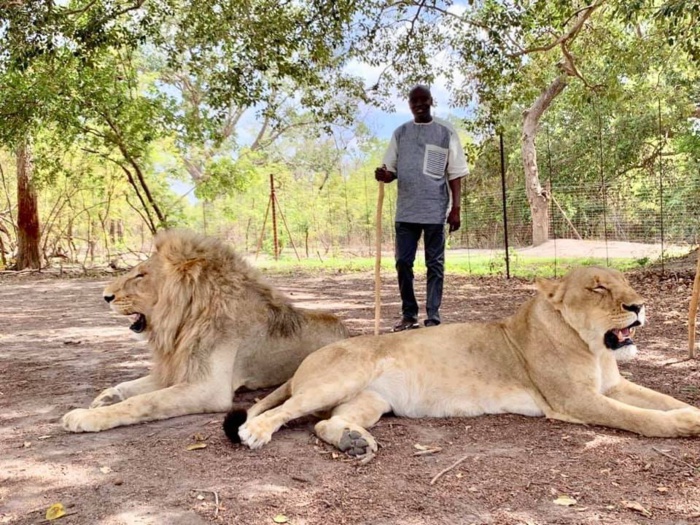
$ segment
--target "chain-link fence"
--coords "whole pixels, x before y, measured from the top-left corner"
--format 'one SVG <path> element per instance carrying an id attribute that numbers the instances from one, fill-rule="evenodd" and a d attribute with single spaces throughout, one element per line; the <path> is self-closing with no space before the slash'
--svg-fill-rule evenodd
<path id="1" fill-rule="evenodd" d="M 672 202 L 673 194 L 690 193 L 700 196 L 700 186 L 697 179 L 689 181 L 675 181 L 675 187 L 667 187 L 667 195 L 663 196 L 660 188 L 652 189 L 647 188 L 633 192 L 622 182 L 592 188 L 578 185 L 549 186 L 547 190 L 549 206 L 549 235 L 551 239 L 569 239 L 623 241 L 656 244 L 694 245 L 698 243 L 698 228 L 700 224 L 700 207 L 695 202 L 679 203 Z M 503 193 L 499 190 L 487 191 L 482 189 L 477 192 L 467 191 L 466 205 L 463 209 L 462 229 L 458 243 L 460 247 L 496 249 L 504 246 L 507 234 L 509 247 L 523 247 L 532 244 L 532 224 L 530 208 L 523 181 L 522 188 L 507 189 L 505 211 L 503 205 Z"/>
<path id="2" fill-rule="evenodd" d="M 688 169 L 665 169 L 661 163 L 651 168 L 617 176 L 601 174 L 597 180 L 573 181 L 547 172 L 546 166 L 542 186 L 548 199 L 549 227 L 549 240 L 566 239 L 590 241 L 639 243 L 658 246 L 660 254 L 667 254 L 672 247 L 690 247 L 697 245 L 700 222 L 700 172 L 688 176 Z M 453 243 L 454 247 L 476 249 L 505 250 L 506 246 L 515 250 L 532 245 L 532 216 L 525 188 L 524 174 L 510 173 L 507 181 L 502 179 L 497 166 L 490 166 L 491 174 L 476 183 L 466 180 L 462 208 L 462 228 Z M 560 251 L 558 257 L 576 257 L 575 253 Z"/>

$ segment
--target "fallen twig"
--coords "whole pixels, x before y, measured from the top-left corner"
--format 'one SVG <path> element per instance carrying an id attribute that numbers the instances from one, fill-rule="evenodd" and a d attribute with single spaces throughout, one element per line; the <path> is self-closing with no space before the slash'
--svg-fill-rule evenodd
<path id="1" fill-rule="evenodd" d="M 215 491 L 210 490 L 206 489 L 191 489 L 196 492 L 200 492 L 209 493 L 213 494 L 215 501 L 215 512 L 214 517 L 217 517 L 220 509 L 219 502 L 219 496 L 217 492 Z"/>
<path id="2" fill-rule="evenodd" d="M 663 366 L 669 366 L 679 364 L 683 364 L 681 363 L 687 362 L 693 359 L 692 357 L 687 357 L 689 358 L 685 358 L 672 361 L 665 362 L 660 365 Z"/>
<path id="3" fill-rule="evenodd" d="M 440 472 L 430 481 L 430 485 L 433 485 L 441 476 L 454 468 L 467 459 L 472 455 L 468 454 L 455 462 L 451 465 Z"/>
<path id="4" fill-rule="evenodd" d="M 443 449 L 439 447 L 433 447 L 435 448 L 431 448 L 424 450 L 420 450 L 416 452 L 413 453 L 413 456 L 421 456 L 433 454 L 441 451 Z"/>
<path id="5" fill-rule="evenodd" d="M 655 447 L 652 447 L 652 451 L 653 450 L 661 455 L 666 457 L 675 461 L 691 468 L 695 470 L 700 468 L 700 467 L 694 465 L 678 458 L 674 457 L 674 456 L 663 451 Z"/>

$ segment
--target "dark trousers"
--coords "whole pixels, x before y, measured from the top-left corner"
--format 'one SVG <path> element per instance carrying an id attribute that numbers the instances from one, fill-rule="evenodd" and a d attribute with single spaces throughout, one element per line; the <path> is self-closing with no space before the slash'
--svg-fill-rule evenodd
<path id="1" fill-rule="evenodd" d="M 439 310 L 442 299 L 444 276 L 445 230 L 444 224 L 421 224 L 401 222 L 395 222 L 396 235 L 395 256 L 399 287 L 402 304 L 402 314 L 404 318 L 417 320 L 419 309 L 414 290 L 414 278 L 413 267 L 416 255 L 418 243 L 422 233 L 425 250 L 425 264 L 427 269 L 426 306 L 427 319 L 440 322 Z"/>

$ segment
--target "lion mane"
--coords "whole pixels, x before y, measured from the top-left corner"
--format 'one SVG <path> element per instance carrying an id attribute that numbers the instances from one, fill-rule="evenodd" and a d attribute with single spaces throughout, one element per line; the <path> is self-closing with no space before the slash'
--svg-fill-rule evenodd
<path id="1" fill-rule="evenodd" d="M 645 324 L 645 301 L 634 291 L 622 273 L 609 269 L 592 267 L 574 269 L 560 280 L 538 280 L 538 294 L 519 308 L 512 316 L 496 322 L 451 324 L 393 334 L 352 338 L 334 343 L 308 356 L 291 379 L 244 413 L 233 411 L 227 417 L 226 435 L 255 449 L 264 445 L 281 426 L 291 420 L 309 414 L 330 411 L 330 418 L 319 421 L 314 428 L 318 437 L 352 456 L 368 455 L 377 451 L 377 443 L 368 430 L 385 412 L 408 417 L 463 417 L 506 413 L 553 418 L 573 423 L 607 426 L 648 436 L 671 437 L 700 435 L 700 409 L 625 379 L 619 372 L 616 359 L 633 357 L 637 350 L 632 338 L 636 327 Z"/>
<path id="2" fill-rule="evenodd" d="M 147 376 L 106 389 L 92 403 L 89 409 L 76 409 L 65 415 L 62 422 L 65 429 L 72 431 L 98 431 L 119 426 L 195 413 L 225 411 L 231 408 L 235 391 L 242 387 L 253 389 L 279 385 L 290 378 L 304 357 L 314 350 L 348 336 L 348 331 L 340 320 L 329 313 L 297 308 L 280 292 L 264 280 L 261 274 L 224 242 L 186 230 L 166 230 L 155 235 L 155 251 L 149 258 L 118 278 L 104 289 L 104 297 L 114 311 L 133 318 L 131 330 L 148 340 L 153 362 L 151 371 Z"/>

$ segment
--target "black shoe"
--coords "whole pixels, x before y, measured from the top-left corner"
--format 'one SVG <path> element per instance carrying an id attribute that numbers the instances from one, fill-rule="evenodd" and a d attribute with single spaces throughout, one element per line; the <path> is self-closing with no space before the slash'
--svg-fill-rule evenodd
<path id="1" fill-rule="evenodd" d="M 417 320 L 413 319 L 403 318 L 393 327 L 392 332 L 399 332 L 412 329 L 416 329 L 420 327 Z"/>
<path id="2" fill-rule="evenodd" d="M 425 327 L 438 326 L 440 323 L 441 322 L 433 319 L 426 319 L 424 323 Z"/>

